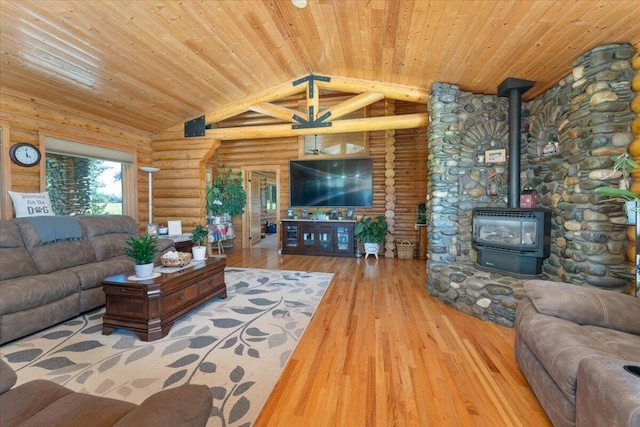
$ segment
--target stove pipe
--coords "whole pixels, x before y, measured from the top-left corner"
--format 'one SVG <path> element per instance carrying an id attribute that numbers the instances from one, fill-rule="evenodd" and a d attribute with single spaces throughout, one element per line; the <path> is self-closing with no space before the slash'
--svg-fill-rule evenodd
<path id="1" fill-rule="evenodd" d="M 516 78 L 507 78 L 497 87 L 497 96 L 502 97 L 509 96 L 509 147 L 508 151 L 509 155 L 508 186 L 508 208 L 519 208 L 520 204 L 519 198 L 520 190 L 520 174 L 521 152 L 520 148 L 521 132 L 521 95 L 534 86 L 535 82 Z"/>

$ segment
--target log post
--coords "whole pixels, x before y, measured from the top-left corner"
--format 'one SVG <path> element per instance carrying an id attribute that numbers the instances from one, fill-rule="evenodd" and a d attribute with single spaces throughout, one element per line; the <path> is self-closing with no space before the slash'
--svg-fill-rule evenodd
<path id="1" fill-rule="evenodd" d="M 385 193 L 386 197 L 385 212 L 385 218 L 389 225 L 390 234 L 386 235 L 385 252 L 384 256 L 390 258 L 394 257 L 394 251 L 395 247 L 393 234 L 395 230 L 395 202 L 396 198 L 395 193 L 395 130 L 385 130 Z M 387 100 L 385 103 L 385 116 L 393 116 L 395 113 L 395 100 Z"/>
<path id="2" fill-rule="evenodd" d="M 631 130 L 635 138 L 630 145 L 628 149 L 628 153 L 636 162 L 640 163 L 640 43 L 634 44 L 635 54 L 631 61 L 632 68 L 637 72 L 631 83 L 631 89 L 635 92 L 635 96 L 631 103 L 630 108 L 637 116 L 631 124 Z M 640 227 L 637 223 L 636 226 L 627 227 L 627 233 L 630 243 L 627 257 L 632 266 L 636 266 L 636 254 L 640 254 Z M 631 191 L 640 192 L 640 168 L 635 168 L 631 174 L 632 178 Z M 635 287 L 631 293 L 640 296 L 640 290 L 636 280 Z M 631 270 L 635 273 L 635 269 Z"/>

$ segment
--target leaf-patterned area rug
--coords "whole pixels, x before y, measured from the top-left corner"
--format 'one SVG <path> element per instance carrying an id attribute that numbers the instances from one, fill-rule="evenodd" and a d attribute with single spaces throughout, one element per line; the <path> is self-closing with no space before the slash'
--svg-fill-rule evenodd
<path id="1" fill-rule="evenodd" d="M 149 396 L 163 389 L 187 383 L 208 385 L 211 389 L 214 407 L 207 426 L 250 426 L 258 416 L 286 363 L 319 304 L 332 278 L 333 274 L 274 270 L 226 268 L 225 275 L 228 295 L 226 299 L 217 298 L 177 320 L 165 338 L 145 343 L 129 330 L 117 329 L 109 335 L 102 335 L 102 319 L 104 308 L 90 312 L 40 332 L 0 347 L 1 356 L 17 371 L 18 385 L 34 379 L 48 379 L 76 391 L 139 403 Z"/>

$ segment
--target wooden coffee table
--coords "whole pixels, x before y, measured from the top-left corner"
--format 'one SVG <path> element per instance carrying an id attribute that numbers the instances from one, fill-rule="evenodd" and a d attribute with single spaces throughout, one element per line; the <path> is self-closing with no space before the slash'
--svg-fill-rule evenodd
<path id="1" fill-rule="evenodd" d="M 127 280 L 134 272 L 125 273 L 105 278 L 102 283 L 106 298 L 106 309 L 103 321 L 103 335 L 107 335 L 119 328 L 132 330 L 144 341 L 153 341 L 167 335 L 175 320 L 217 296 L 224 298 L 227 296 L 224 278 L 225 258 L 213 257 L 195 265 L 174 273 L 162 274 L 158 277 L 139 281 Z"/>

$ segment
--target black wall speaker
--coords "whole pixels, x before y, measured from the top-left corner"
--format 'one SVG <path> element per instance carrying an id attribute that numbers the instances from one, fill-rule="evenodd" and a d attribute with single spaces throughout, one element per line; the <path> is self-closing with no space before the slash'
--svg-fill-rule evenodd
<path id="1" fill-rule="evenodd" d="M 205 136 L 205 131 L 206 127 L 205 120 L 205 115 L 197 118 L 190 121 L 185 122 L 184 127 L 184 137 L 198 137 Z"/>

